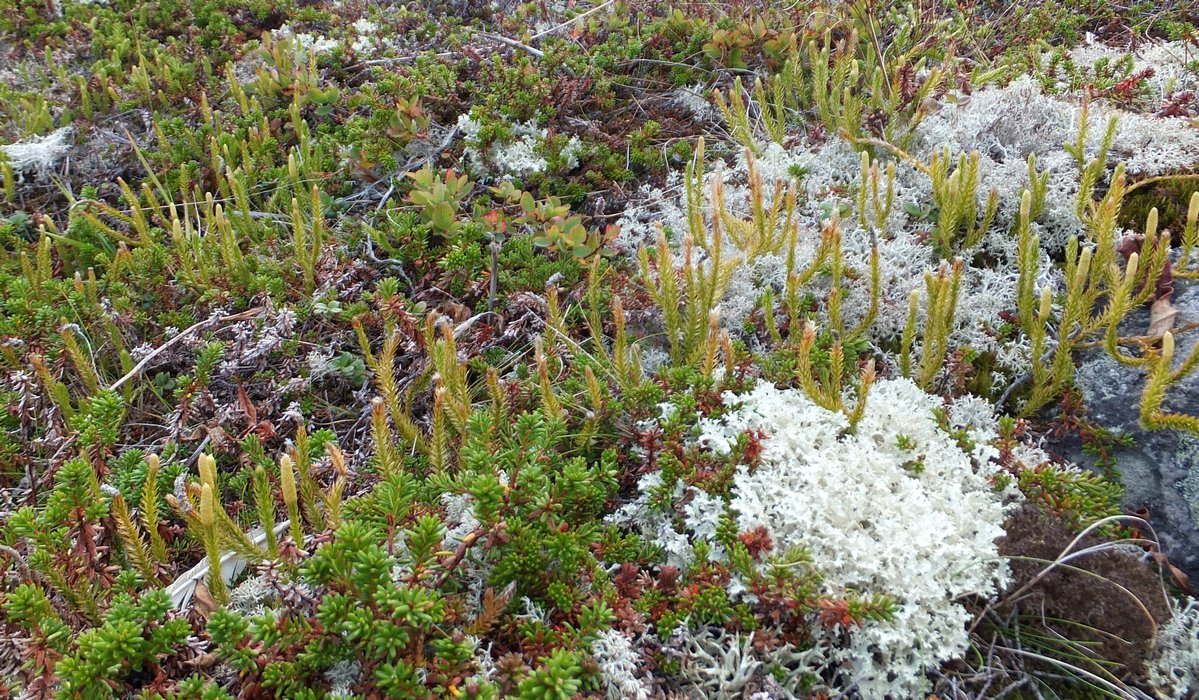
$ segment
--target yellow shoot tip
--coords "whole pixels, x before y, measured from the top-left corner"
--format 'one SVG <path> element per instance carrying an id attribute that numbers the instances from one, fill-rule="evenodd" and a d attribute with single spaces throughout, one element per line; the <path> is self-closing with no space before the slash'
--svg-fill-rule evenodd
<path id="1" fill-rule="evenodd" d="M 1125 278 L 1125 283 L 1130 283 L 1135 279 L 1139 264 L 1139 253 L 1133 252 L 1129 257 L 1126 269 Z"/>
<path id="2" fill-rule="evenodd" d="M 1038 318 L 1042 324 L 1047 321 L 1051 312 L 1052 298 L 1052 293 L 1050 287 L 1046 286 L 1042 288 Z"/>
<path id="3" fill-rule="evenodd" d="M 211 528 L 215 522 L 215 510 L 213 489 L 208 483 L 202 485 L 199 513 L 199 521 L 207 528 Z"/>
<path id="4" fill-rule="evenodd" d="M 282 492 L 285 503 L 290 506 L 294 505 L 297 501 L 297 494 L 295 476 L 293 469 L 293 462 L 289 455 L 284 454 L 280 459 L 280 479 Z"/>
<path id="5" fill-rule="evenodd" d="M 337 447 L 333 445 L 328 445 L 326 449 L 330 457 L 333 468 L 338 475 L 344 477 L 347 473 L 346 460 L 343 452 Z"/>
<path id="6" fill-rule="evenodd" d="M 198 462 L 198 467 L 201 483 L 215 487 L 216 482 L 215 477 L 216 472 L 215 459 L 209 454 L 205 453 L 200 455 Z"/>

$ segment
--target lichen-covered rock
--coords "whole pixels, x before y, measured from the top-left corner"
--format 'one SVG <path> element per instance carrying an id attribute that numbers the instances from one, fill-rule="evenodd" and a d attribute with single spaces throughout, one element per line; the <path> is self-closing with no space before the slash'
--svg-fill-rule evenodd
<path id="1" fill-rule="evenodd" d="M 1199 601 L 1191 597 L 1183 603 L 1176 605 L 1172 619 L 1159 630 L 1155 655 L 1150 664 L 1149 678 L 1159 696 L 1165 700 L 1185 700 L 1199 697 Z"/>
<path id="2" fill-rule="evenodd" d="M 1139 424 L 1140 397 L 1144 386 L 1145 372 L 1119 363 L 1098 349 L 1084 353 L 1076 378 L 1089 419 L 1103 428 L 1128 434 L 1134 439 L 1131 447 L 1114 449 L 1113 455 L 1126 490 L 1125 505 L 1129 511 L 1145 510 L 1171 563 L 1185 571 L 1194 580 L 1199 580 L 1199 438 L 1175 431 L 1144 431 Z M 1199 408 L 1199 375 L 1191 374 L 1169 388 L 1164 408 L 1169 411 L 1195 414 Z M 1199 321 L 1199 286 L 1177 280 L 1173 303 L 1178 312 L 1176 328 Z M 1148 324 L 1147 311 L 1143 309 L 1129 316 L 1122 330 L 1127 335 L 1143 334 Z M 1068 443 L 1061 446 L 1072 460 L 1084 465 L 1097 466 L 1095 457 L 1085 452 L 1080 444 Z M 1186 357 L 1199 339 L 1193 332 L 1178 335 L 1175 355 L 1177 363 Z"/>

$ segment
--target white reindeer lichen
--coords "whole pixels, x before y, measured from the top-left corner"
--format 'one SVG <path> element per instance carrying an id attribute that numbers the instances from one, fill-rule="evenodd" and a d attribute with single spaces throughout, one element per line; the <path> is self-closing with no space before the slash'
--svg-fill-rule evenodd
<path id="1" fill-rule="evenodd" d="M 71 149 L 70 138 L 74 131 L 72 127 L 67 126 L 56 130 L 45 136 L 33 136 L 13 144 L 0 146 L 14 172 L 23 180 L 27 176 L 33 176 L 39 179 L 47 178 Z"/>

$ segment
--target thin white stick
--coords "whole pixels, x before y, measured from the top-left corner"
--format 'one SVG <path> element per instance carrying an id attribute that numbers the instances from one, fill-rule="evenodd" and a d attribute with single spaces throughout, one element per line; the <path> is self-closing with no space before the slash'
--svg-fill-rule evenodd
<path id="1" fill-rule="evenodd" d="M 595 7 L 560 24 L 532 35 L 531 40 L 536 40 L 544 36 L 555 32 L 572 24 L 613 4 L 616 0 L 607 0 L 607 1 Z"/>
<path id="2" fill-rule="evenodd" d="M 196 323 L 181 332 L 151 352 L 134 366 L 130 371 L 112 384 L 109 389 L 116 389 L 129 380 L 137 376 L 151 360 L 183 339 L 196 331 L 213 324 L 249 319 L 262 311 L 264 307 L 257 307 L 247 311 L 214 319 L 210 318 Z"/>

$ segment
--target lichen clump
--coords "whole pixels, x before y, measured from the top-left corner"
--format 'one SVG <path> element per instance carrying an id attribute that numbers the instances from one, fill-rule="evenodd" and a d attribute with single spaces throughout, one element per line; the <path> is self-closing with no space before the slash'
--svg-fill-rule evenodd
<path id="1" fill-rule="evenodd" d="M 995 540 L 1003 534 L 1005 501 L 988 477 L 994 476 L 992 435 L 971 433 L 975 445 L 962 446 L 938 424 L 933 410 L 946 410 L 941 399 L 926 394 L 908 380 L 888 380 L 874 385 L 863 417 L 851 431 L 846 416 L 816 406 L 799 391 L 760 384 L 747 394 L 724 397 L 731 410 L 718 421 L 704 421 L 701 441 L 720 451 L 745 430 L 765 432 L 760 465 L 738 467 L 730 503 L 740 529 L 749 532 L 762 525 L 777 547 L 802 546 L 822 565 L 826 586 L 835 591 L 860 590 L 891 594 L 900 605 L 893 621 L 853 631 L 851 646 L 832 656 L 866 697 L 912 697 L 924 687 L 924 670 L 965 653 L 969 643 L 965 629 L 971 614 L 956 601 L 966 596 L 991 597 L 1007 580 L 1006 565 L 998 555 Z"/>

